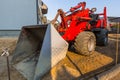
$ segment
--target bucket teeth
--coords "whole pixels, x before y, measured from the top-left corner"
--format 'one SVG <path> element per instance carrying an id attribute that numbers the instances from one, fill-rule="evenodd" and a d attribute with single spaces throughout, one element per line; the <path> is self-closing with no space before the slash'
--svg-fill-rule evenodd
<path id="1" fill-rule="evenodd" d="M 68 48 L 68 44 L 59 34 L 54 27 L 51 24 L 47 24 L 45 25 L 27 26 L 23 27 L 17 43 L 16 48 L 14 51 L 14 52 L 12 60 L 13 65 L 22 75 L 28 79 L 26 80 L 38 80 L 47 72 L 61 60 L 66 56 L 66 53 Z"/>

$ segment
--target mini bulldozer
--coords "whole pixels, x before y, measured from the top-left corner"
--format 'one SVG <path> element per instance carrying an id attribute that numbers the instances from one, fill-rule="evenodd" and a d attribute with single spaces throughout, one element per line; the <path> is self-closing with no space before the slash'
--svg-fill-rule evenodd
<path id="1" fill-rule="evenodd" d="M 106 28 L 107 24 L 106 7 L 104 7 L 104 12 L 99 14 L 95 14 L 96 8 L 92 8 L 90 11 L 88 8 L 85 8 L 86 4 L 86 2 L 80 2 L 77 6 L 70 8 L 71 9 L 67 12 L 65 12 L 61 9 L 59 9 L 57 14 L 53 21 L 52 22 L 55 26 L 55 22 L 56 22 L 59 15 L 60 15 L 61 21 L 58 26 L 56 26 L 57 31 L 60 33 L 64 40 L 66 40 L 69 44 L 69 46 L 73 45 L 73 48 L 74 46 L 76 52 L 83 55 L 90 55 L 95 49 L 96 44 L 102 46 L 103 46 L 107 45 L 108 41 L 108 30 Z M 103 17 L 100 17 L 101 16 Z"/>
<path id="2" fill-rule="evenodd" d="M 37 80 L 41 79 L 43 75 L 47 72 L 61 60 L 66 56 L 67 51 L 70 47 L 74 48 L 75 52 L 79 54 L 81 54 L 87 56 L 91 55 L 95 49 L 96 45 L 102 46 L 106 46 L 108 43 L 108 30 L 106 29 L 107 23 L 106 7 L 104 7 L 103 13 L 95 13 L 96 9 L 97 8 L 92 8 L 91 10 L 88 8 L 86 8 L 86 2 L 80 2 L 77 6 L 71 7 L 69 11 L 65 12 L 61 9 L 59 9 L 55 17 L 50 23 L 38 25 L 26 26 L 22 27 L 22 28 L 16 47 L 11 61 L 14 67 L 29 80 Z M 57 20 L 60 15 L 61 21 L 60 23 L 58 20 Z"/>

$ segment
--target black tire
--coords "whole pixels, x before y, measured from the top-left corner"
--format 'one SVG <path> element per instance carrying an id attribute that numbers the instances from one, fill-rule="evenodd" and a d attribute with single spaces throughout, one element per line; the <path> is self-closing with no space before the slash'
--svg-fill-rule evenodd
<path id="1" fill-rule="evenodd" d="M 97 39 L 96 42 L 97 46 L 107 46 L 108 44 L 108 30 L 104 29 L 102 29 L 98 32 L 95 32 L 96 38 Z"/>
<path id="2" fill-rule="evenodd" d="M 93 32 L 85 31 L 80 33 L 79 33 L 75 40 L 74 45 L 74 47 L 77 53 L 80 54 L 87 56 L 93 54 L 91 53 L 95 50 L 96 44 L 96 38 Z"/>
<path id="3" fill-rule="evenodd" d="M 104 36 L 102 40 L 103 44 L 102 42 L 102 46 L 107 46 L 108 44 L 108 35 L 107 34 L 105 35 Z"/>

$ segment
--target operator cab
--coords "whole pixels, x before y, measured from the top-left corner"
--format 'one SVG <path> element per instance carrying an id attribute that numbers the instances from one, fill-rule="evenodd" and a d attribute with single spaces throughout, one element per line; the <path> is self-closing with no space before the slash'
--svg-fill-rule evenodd
<path id="1" fill-rule="evenodd" d="M 91 25 L 94 26 L 97 24 L 97 20 L 99 19 L 99 15 L 97 14 L 95 14 L 95 13 L 97 9 L 96 8 L 92 8 L 90 11 L 90 16 L 92 19 L 90 22 Z"/>

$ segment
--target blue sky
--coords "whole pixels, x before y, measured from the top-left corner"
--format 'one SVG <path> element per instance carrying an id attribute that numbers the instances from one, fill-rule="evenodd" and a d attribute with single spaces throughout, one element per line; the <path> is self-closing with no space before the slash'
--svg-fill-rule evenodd
<path id="1" fill-rule="evenodd" d="M 103 9 L 105 5 L 107 8 L 107 15 L 110 16 L 115 16 L 115 17 L 119 16 L 120 18 L 120 8 L 119 10 L 120 4 L 120 0 L 43 0 L 43 1 L 48 7 L 48 14 L 46 15 L 49 20 L 52 20 L 56 14 L 58 9 L 60 9 L 60 8 L 64 10 L 65 12 L 69 10 L 70 8 L 71 7 L 76 5 L 80 2 L 85 1 L 87 3 L 86 7 L 92 9 L 90 8 L 96 7 L 97 9 L 98 14 L 99 12 L 103 12 Z"/>

